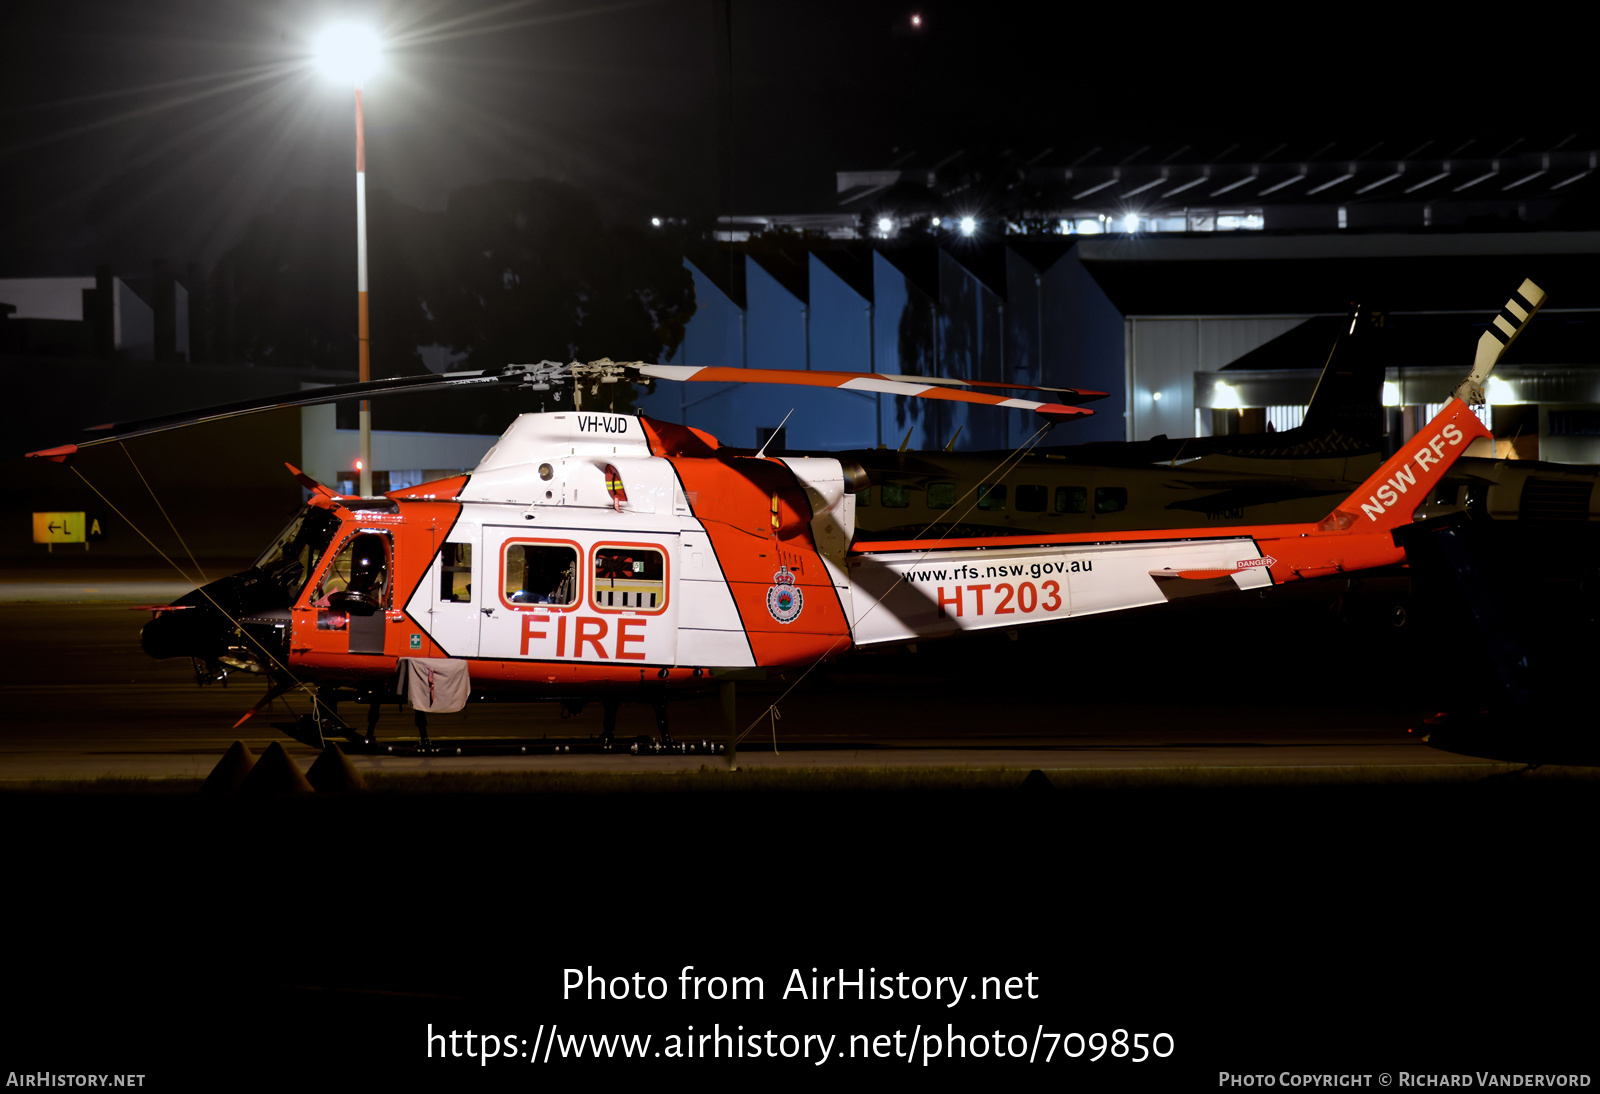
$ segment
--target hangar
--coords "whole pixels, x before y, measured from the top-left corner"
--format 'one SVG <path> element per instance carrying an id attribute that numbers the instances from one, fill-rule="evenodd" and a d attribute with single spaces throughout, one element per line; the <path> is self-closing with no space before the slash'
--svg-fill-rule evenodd
<path id="1" fill-rule="evenodd" d="M 1491 395 L 1492 423 L 1508 457 L 1600 463 L 1600 383 L 1596 377 L 1600 217 L 1594 213 L 1596 144 L 1573 135 L 1542 143 L 1519 139 L 1372 143 L 1368 147 L 1228 148 L 1204 157 L 1192 149 L 1139 147 L 982 158 L 959 153 L 924 162 L 911 155 L 882 170 L 837 172 L 834 207 L 791 214 L 723 217 L 718 248 L 689 257 L 698 307 L 673 364 L 895 372 L 1090 387 L 1111 392 L 1092 419 L 1055 432 L 1047 444 L 1283 429 L 1298 422 L 1339 323 L 1354 303 L 1380 312 L 1392 363 L 1384 396 L 1397 443 L 1453 388 L 1485 316 L 1497 310 L 1504 287 L 1530 275 L 1553 292 L 1542 321 L 1512 352 Z M 640 400 L 646 413 L 694 423 L 733 443 L 756 444 L 793 408 L 784 441 L 795 449 L 843 448 L 869 443 L 978 450 L 1010 447 L 1032 430 L 1023 416 L 968 415 L 962 407 L 927 411 L 861 395 L 845 406 L 801 389 L 752 391 L 730 388 L 708 393 L 661 392 Z"/>

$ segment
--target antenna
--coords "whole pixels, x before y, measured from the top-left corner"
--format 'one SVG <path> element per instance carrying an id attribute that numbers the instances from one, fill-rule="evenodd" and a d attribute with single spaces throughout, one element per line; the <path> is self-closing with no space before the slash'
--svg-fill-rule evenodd
<path id="1" fill-rule="evenodd" d="M 773 439 L 777 437 L 784 427 L 788 419 L 794 413 L 794 408 L 791 408 L 779 425 L 769 436 L 754 458 L 760 459 L 765 457 L 765 453 L 766 449 Z"/>

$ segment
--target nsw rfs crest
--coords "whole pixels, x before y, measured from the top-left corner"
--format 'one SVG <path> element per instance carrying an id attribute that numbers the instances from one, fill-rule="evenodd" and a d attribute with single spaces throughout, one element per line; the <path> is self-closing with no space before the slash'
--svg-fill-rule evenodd
<path id="1" fill-rule="evenodd" d="M 774 584 L 767 592 L 767 604 L 770 614 L 780 623 L 789 624 L 799 617 L 803 608 L 803 595 L 801 589 L 795 584 L 795 576 L 786 565 L 781 565 L 774 577 Z"/>

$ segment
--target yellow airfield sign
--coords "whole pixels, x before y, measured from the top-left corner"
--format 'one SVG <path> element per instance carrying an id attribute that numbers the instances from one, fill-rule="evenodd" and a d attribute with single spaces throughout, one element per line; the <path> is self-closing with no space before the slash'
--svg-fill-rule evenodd
<path id="1" fill-rule="evenodd" d="M 101 532 L 98 519 L 88 520 L 84 512 L 34 512 L 33 517 L 33 542 L 52 545 L 57 544 L 86 543 L 90 537 L 99 538 Z"/>

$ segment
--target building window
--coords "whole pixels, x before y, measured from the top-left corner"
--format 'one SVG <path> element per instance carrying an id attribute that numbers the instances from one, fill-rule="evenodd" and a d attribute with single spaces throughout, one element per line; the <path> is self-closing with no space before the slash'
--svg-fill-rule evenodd
<path id="1" fill-rule="evenodd" d="M 440 601 L 464 603 L 471 601 L 471 566 L 472 544 L 447 542 L 441 550 L 441 578 Z"/>
<path id="2" fill-rule="evenodd" d="M 1079 486 L 1063 486 L 1057 488 L 1055 494 L 1055 512 L 1075 514 L 1088 512 L 1088 497 L 1086 488 Z"/>
<path id="3" fill-rule="evenodd" d="M 1303 424 L 1306 406 L 1289 406 L 1269 406 L 1265 408 L 1269 432 L 1283 432 L 1290 429 L 1297 428 Z"/>
<path id="4" fill-rule="evenodd" d="M 503 598 L 510 605 L 548 605 L 562 607 L 577 604 L 577 552 L 572 546 L 523 542 L 507 544 L 504 554 L 503 575 Z"/>
<path id="5" fill-rule="evenodd" d="M 1548 433 L 1552 436 L 1600 436 L 1600 411 L 1589 409 L 1575 409 L 1571 410 L 1551 410 L 1548 414 Z M 1429 420 L 1438 413 L 1434 411 Z"/>
<path id="6" fill-rule="evenodd" d="M 997 511 L 1006 509 L 1007 487 L 1003 484 L 981 484 L 978 489 L 978 509 L 988 511 Z"/>
<path id="7" fill-rule="evenodd" d="M 1095 492 L 1095 513 L 1100 514 L 1106 514 L 1123 511 L 1127 506 L 1127 489 L 1119 487 L 1096 487 Z"/>
<path id="8" fill-rule="evenodd" d="M 1017 487 L 1015 499 L 1017 510 L 1027 512 L 1044 512 L 1047 506 L 1049 498 L 1049 491 L 1047 487 L 1042 485 L 1028 485 L 1024 484 Z"/>
<path id="9" fill-rule="evenodd" d="M 947 509 L 953 506 L 957 498 L 956 487 L 954 483 L 942 482 L 935 482 L 927 485 L 927 504 L 930 509 Z"/>
<path id="10" fill-rule="evenodd" d="M 1221 231 L 1252 230 L 1260 230 L 1264 228 L 1264 218 L 1259 211 L 1230 211 L 1218 213 L 1216 220 L 1216 230 Z"/>
<path id="11" fill-rule="evenodd" d="M 909 488 L 902 484 L 884 484 L 881 488 L 883 506 L 887 508 L 909 508 Z"/>
<path id="12" fill-rule="evenodd" d="M 626 609 L 648 612 L 665 608 L 667 596 L 665 555 L 651 546 L 598 546 L 593 553 L 594 582 L 592 588 L 592 605 L 599 609 Z"/>

